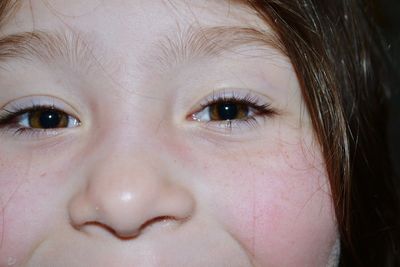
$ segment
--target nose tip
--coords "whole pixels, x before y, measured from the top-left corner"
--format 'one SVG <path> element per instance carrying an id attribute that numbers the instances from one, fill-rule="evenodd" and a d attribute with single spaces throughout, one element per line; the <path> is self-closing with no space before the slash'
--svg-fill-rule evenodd
<path id="1" fill-rule="evenodd" d="M 165 179 L 154 177 L 146 177 L 136 178 L 128 177 L 115 179 L 105 178 L 101 178 L 93 179 L 88 185 L 86 189 L 73 197 L 69 204 L 69 211 L 72 224 L 77 229 L 84 231 L 89 227 L 101 227 L 108 230 L 120 238 L 134 238 L 141 234 L 145 228 L 151 226 L 168 224 L 179 225 L 184 222 L 190 217 L 194 210 L 195 204 L 192 195 L 183 187 L 175 183 L 170 182 Z"/>

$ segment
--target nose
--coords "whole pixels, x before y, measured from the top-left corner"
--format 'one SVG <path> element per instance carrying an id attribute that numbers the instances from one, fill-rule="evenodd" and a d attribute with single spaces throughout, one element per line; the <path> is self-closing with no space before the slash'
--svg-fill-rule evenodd
<path id="1" fill-rule="evenodd" d="M 141 234 L 142 230 L 148 226 L 167 222 L 180 225 L 190 218 L 196 205 L 192 194 L 175 180 L 168 176 L 167 172 L 150 164 L 150 161 L 132 162 L 127 163 L 127 159 L 107 159 L 102 162 L 97 162 L 88 176 L 86 184 L 71 199 L 69 205 L 69 213 L 72 225 L 80 231 L 85 231 L 94 227 L 106 229 L 121 238 L 134 238 Z"/>

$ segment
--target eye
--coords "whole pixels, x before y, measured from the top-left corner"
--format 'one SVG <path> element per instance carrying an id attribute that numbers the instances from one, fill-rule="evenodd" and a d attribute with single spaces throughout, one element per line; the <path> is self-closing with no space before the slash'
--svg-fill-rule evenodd
<path id="1" fill-rule="evenodd" d="M 19 116 L 15 118 L 17 123 L 22 126 L 26 128 L 39 129 L 53 129 L 60 128 L 75 127 L 79 125 L 79 123 L 77 119 L 69 115 L 62 111 L 58 110 L 54 108 L 41 108 L 28 111 Z"/>
<path id="2" fill-rule="evenodd" d="M 3 109 L 0 114 L 0 130 L 5 131 L 11 131 L 15 134 L 32 133 L 40 134 L 50 130 L 58 130 L 64 128 L 71 128 L 78 127 L 80 123 L 79 119 L 69 114 L 54 106 L 50 106 L 32 105 L 34 106 L 24 108 L 20 107 L 13 107 L 12 110 Z"/>
<path id="3" fill-rule="evenodd" d="M 222 101 L 219 103 L 215 103 L 203 108 L 203 110 L 195 114 L 193 118 L 199 121 L 220 121 L 243 120 L 249 117 L 251 113 L 251 108 L 247 105 L 243 103 L 239 103 L 231 101 Z"/>
<path id="4" fill-rule="evenodd" d="M 213 122 L 224 122 L 228 124 L 225 126 L 232 126 L 232 122 L 236 123 L 253 121 L 257 119 L 257 117 L 265 117 L 274 115 L 275 111 L 270 107 L 269 103 L 263 101 L 256 96 L 249 93 L 243 96 L 233 93 L 224 92 L 218 93 L 214 93 L 211 98 L 206 100 L 199 110 L 191 115 L 191 118 L 196 121 L 212 123 Z"/>

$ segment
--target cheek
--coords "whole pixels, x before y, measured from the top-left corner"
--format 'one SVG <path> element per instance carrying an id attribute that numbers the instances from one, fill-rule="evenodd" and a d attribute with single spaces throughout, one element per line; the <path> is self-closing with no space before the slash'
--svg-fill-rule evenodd
<path id="1" fill-rule="evenodd" d="M 207 171 L 214 170 L 214 173 L 204 174 L 204 177 L 219 177 L 213 181 L 213 191 L 209 193 L 210 207 L 214 207 L 214 215 L 233 237 L 242 244 L 261 266 L 320 266 L 324 265 L 336 236 L 336 229 L 328 181 L 323 166 L 321 157 L 306 153 L 301 145 L 286 145 L 272 151 L 268 149 L 259 152 L 247 151 L 241 155 L 257 155 L 247 159 L 227 160 L 222 164 L 207 166 Z"/>
<path id="2" fill-rule="evenodd" d="M 29 152 L 13 156 L 13 151 L 9 151 L 0 158 L 0 198 L 1 202 L 0 219 L 0 238 L 1 242 L 0 253 L 0 266 L 19 266 L 21 259 L 25 258 L 52 230 L 56 225 L 61 216 L 55 216 L 60 211 L 56 211 L 62 195 L 57 192 L 62 186 L 62 176 L 49 166 L 57 166 L 53 164 L 46 165 L 46 169 L 37 166 L 34 158 Z"/>

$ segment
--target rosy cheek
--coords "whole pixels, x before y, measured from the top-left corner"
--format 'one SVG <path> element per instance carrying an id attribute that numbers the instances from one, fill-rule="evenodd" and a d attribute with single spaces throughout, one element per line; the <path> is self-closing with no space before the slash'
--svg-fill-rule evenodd
<path id="1" fill-rule="evenodd" d="M 209 171 L 219 169 L 218 174 L 203 174 L 207 177 L 213 176 L 218 177 L 224 182 L 214 181 L 214 194 L 215 214 L 233 237 L 237 239 L 259 263 L 269 264 L 274 263 L 280 266 L 302 262 L 307 266 L 317 266 L 321 265 L 329 252 L 329 248 L 335 237 L 335 224 L 326 176 L 323 170 L 321 157 L 306 155 L 301 146 L 290 145 L 274 150 L 275 152 L 262 151 L 258 153 L 247 153 L 247 155 L 264 155 L 246 160 L 226 163 L 223 169 L 218 165 L 208 166 Z M 304 255 L 315 255 L 314 261 L 307 261 Z M 311 165 L 309 157 L 313 159 Z"/>

